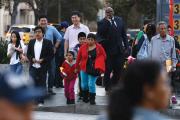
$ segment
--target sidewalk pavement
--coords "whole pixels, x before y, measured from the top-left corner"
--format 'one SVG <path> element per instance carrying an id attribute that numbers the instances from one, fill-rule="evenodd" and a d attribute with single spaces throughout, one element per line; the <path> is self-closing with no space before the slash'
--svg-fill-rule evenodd
<path id="1" fill-rule="evenodd" d="M 76 104 L 74 105 L 67 105 L 66 103 L 66 99 L 64 95 L 64 90 L 63 88 L 59 88 L 59 89 L 54 88 L 54 90 L 57 94 L 51 97 L 53 98 L 46 100 L 44 106 L 42 107 L 38 107 L 34 110 L 37 111 L 49 112 L 66 113 L 82 114 L 93 115 L 97 115 L 101 113 L 102 112 L 106 111 L 107 106 L 108 102 L 108 96 L 105 95 L 105 91 L 103 87 L 101 87 L 97 86 L 96 105 L 91 105 L 88 103 L 83 103 L 82 101 L 78 101 L 77 90 L 78 89 L 75 89 L 76 97 Z M 171 109 L 168 109 L 164 111 L 161 112 L 165 114 L 168 116 L 175 118 L 180 118 L 180 97 L 177 97 L 178 103 L 179 104 L 173 105 Z M 76 87 L 74 88 L 79 88 L 75 85 Z"/>
<path id="2" fill-rule="evenodd" d="M 89 103 L 85 103 L 81 101 L 78 101 L 77 89 L 75 89 L 76 97 L 76 104 L 74 105 L 67 105 L 66 103 L 66 99 L 64 95 L 64 90 L 63 88 L 55 89 L 54 90 L 56 93 L 56 95 L 52 96 L 50 99 L 46 100 L 44 106 L 36 108 L 35 110 L 38 111 L 52 112 L 69 113 L 86 114 L 94 115 L 98 115 L 101 111 L 105 111 L 107 106 L 107 96 L 105 94 L 104 88 L 100 87 L 97 86 L 96 101 L 96 105 L 90 105 Z M 77 88 L 76 86 L 75 88 Z"/>

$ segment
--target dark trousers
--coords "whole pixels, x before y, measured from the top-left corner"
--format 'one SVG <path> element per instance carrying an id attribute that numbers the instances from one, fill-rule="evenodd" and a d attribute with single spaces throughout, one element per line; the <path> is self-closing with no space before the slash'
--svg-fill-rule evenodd
<path id="1" fill-rule="evenodd" d="M 44 68 L 35 68 L 32 66 L 30 66 L 29 71 L 30 76 L 31 76 L 34 81 L 36 87 L 39 87 L 45 90 L 46 90 L 46 78 L 47 70 Z M 39 98 L 35 101 L 38 103 L 44 103 L 44 98 L 40 97 L 42 98 Z"/>
<path id="2" fill-rule="evenodd" d="M 120 54 L 113 55 L 107 54 L 106 65 L 106 69 L 104 77 L 104 83 L 106 92 L 107 91 L 117 84 L 119 82 L 120 78 L 123 68 L 123 67 L 125 60 L 124 56 Z M 111 74 L 112 72 L 112 76 L 111 78 Z"/>
<path id="3" fill-rule="evenodd" d="M 82 94 L 81 81 L 81 75 L 80 74 L 78 75 L 79 81 L 79 85 L 78 83 L 79 87 L 79 96 L 82 97 L 83 95 Z"/>
<path id="4" fill-rule="evenodd" d="M 61 75 L 60 74 L 60 68 L 58 67 L 61 67 L 64 61 L 64 56 L 56 56 L 55 58 L 56 66 L 56 70 L 55 77 L 54 86 L 58 87 L 63 86 L 63 79 Z"/>
<path id="5" fill-rule="evenodd" d="M 51 61 L 49 66 L 48 67 L 48 72 L 47 70 L 48 76 L 48 90 L 52 89 L 54 84 L 55 76 L 56 65 L 55 62 L 55 56 Z"/>

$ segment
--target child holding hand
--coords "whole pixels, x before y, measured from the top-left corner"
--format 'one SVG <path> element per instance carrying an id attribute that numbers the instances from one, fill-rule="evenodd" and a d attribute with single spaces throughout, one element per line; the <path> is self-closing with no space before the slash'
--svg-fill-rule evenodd
<path id="1" fill-rule="evenodd" d="M 60 68 L 62 76 L 63 76 L 64 80 L 64 84 L 65 96 L 67 99 L 67 104 L 75 104 L 75 98 L 74 87 L 77 76 L 77 73 L 75 73 L 75 63 L 76 63 L 74 59 L 74 53 L 73 51 L 69 51 L 66 56 L 66 59 Z"/>

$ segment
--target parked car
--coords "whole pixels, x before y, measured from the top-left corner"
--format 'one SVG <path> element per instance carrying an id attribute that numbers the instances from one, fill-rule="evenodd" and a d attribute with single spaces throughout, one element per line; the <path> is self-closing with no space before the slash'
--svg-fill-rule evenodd
<path id="1" fill-rule="evenodd" d="M 25 25 L 21 24 L 19 25 L 12 25 L 9 29 L 6 35 L 6 40 L 9 41 L 10 41 L 11 32 L 15 31 L 19 32 L 21 38 L 24 42 L 24 44 L 28 44 L 30 39 L 30 33 L 32 33 L 34 31 L 35 25 L 29 25 L 23 24 Z"/>

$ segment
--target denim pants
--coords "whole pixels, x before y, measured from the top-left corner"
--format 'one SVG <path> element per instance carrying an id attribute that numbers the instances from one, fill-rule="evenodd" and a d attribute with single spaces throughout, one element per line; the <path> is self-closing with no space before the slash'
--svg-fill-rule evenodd
<path id="1" fill-rule="evenodd" d="M 80 72 L 81 78 L 81 87 L 83 91 L 88 90 L 89 90 L 90 93 L 96 93 L 96 84 L 97 76 L 93 76 L 89 74 L 85 73 L 87 72 L 82 71 Z"/>
<path id="2" fill-rule="evenodd" d="M 75 84 L 76 79 L 70 80 L 71 81 L 64 79 L 64 89 L 66 98 L 71 99 L 69 100 L 74 100 L 75 98 L 74 86 Z"/>
<path id="3" fill-rule="evenodd" d="M 19 63 L 12 65 L 10 65 L 10 69 L 11 71 L 12 72 L 16 74 L 21 74 L 23 69 L 23 67 L 21 63 L 19 61 Z"/>

